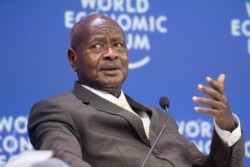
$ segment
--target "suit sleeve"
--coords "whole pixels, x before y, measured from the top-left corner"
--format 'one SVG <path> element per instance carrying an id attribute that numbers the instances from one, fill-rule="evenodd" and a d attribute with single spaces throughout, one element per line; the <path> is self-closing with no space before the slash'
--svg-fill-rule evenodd
<path id="1" fill-rule="evenodd" d="M 58 105 L 53 104 L 48 101 L 42 101 L 35 104 L 32 108 L 29 116 L 28 125 L 28 131 L 31 142 L 35 149 L 40 150 L 52 150 L 54 153 L 54 157 L 60 158 L 65 162 L 71 166 L 78 167 L 91 167 L 88 163 L 82 160 L 83 159 L 82 155 L 80 141 L 79 143 L 80 138 L 76 128 L 69 113 L 62 108 Z"/>
<path id="2" fill-rule="evenodd" d="M 232 146 L 230 147 L 225 144 L 218 135 L 215 131 L 214 132 L 211 145 L 211 152 L 209 158 L 212 159 L 212 163 L 214 160 L 215 165 L 218 166 L 223 166 L 228 167 L 226 166 L 233 167 L 242 167 L 244 166 L 243 162 L 244 152 L 244 143 L 243 132 L 241 136 L 241 137 L 238 142 L 237 142 Z"/>
<path id="3" fill-rule="evenodd" d="M 244 145 L 244 136 L 243 131 L 239 139 L 235 144 L 230 147 L 224 143 L 224 141 L 220 138 L 215 130 L 213 131 L 213 135 L 211 143 L 210 152 L 208 155 L 203 154 L 194 143 L 189 141 L 185 136 L 179 133 L 178 129 L 178 125 L 174 118 L 168 115 L 169 119 L 168 126 L 165 131 L 166 131 L 165 135 L 159 140 L 158 144 L 158 148 L 161 148 L 161 158 L 166 158 L 176 166 L 180 166 L 187 161 L 186 166 L 191 165 L 194 167 L 244 167 L 244 150 L 245 152 Z M 156 121 L 160 122 L 159 127 L 162 127 L 167 118 L 163 112 L 159 112 L 159 119 Z M 150 109 L 154 112 L 154 107 Z M 171 150 L 171 152 L 168 151 Z"/>
<path id="4" fill-rule="evenodd" d="M 189 153 L 192 163 L 194 167 L 243 167 L 244 165 L 243 161 L 244 153 L 244 145 L 243 132 L 239 141 L 232 146 L 230 147 L 225 145 L 221 139 L 216 132 L 214 130 L 211 145 L 210 154 L 206 156 L 202 157 L 203 156 L 198 156 L 192 152 L 191 151 L 194 150 L 194 145 L 190 143 L 187 145 L 189 145 L 187 150 L 190 151 Z"/>

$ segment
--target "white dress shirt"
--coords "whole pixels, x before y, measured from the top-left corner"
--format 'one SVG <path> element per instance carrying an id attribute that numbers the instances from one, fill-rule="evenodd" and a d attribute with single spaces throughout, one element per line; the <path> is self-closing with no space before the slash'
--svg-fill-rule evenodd
<path id="1" fill-rule="evenodd" d="M 84 85 L 81 86 L 83 86 L 87 89 L 101 97 L 113 103 L 118 105 L 117 102 L 118 99 L 123 100 L 123 104 L 124 108 L 133 113 L 137 116 L 142 119 L 143 125 L 147 136 L 149 136 L 149 133 L 150 119 L 147 113 L 145 112 L 143 112 L 138 115 L 134 112 L 128 103 L 124 94 L 122 90 L 120 96 L 117 98 L 114 96 L 104 91 L 97 90 L 88 86 Z M 214 121 L 215 129 L 217 133 L 222 140 L 226 145 L 230 147 L 236 143 L 240 138 L 241 136 L 241 127 L 239 118 L 234 114 L 233 113 L 236 122 L 238 126 L 232 132 L 220 129 L 217 125 L 215 121 L 214 119 Z"/>

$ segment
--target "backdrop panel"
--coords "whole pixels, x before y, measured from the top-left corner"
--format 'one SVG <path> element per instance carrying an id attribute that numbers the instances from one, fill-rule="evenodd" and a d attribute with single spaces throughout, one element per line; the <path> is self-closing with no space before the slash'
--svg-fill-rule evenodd
<path id="1" fill-rule="evenodd" d="M 76 79 L 76 75 L 71 69 L 67 59 L 67 50 L 69 46 L 70 29 L 80 18 L 95 12 L 105 14 L 115 19 L 125 29 L 130 58 L 130 67 L 129 76 L 123 88 L 128 94 L 143 103 L 159 106 L 158 101 L 161 96 L 168 96 L 171 102 L 170 114 L 178 121 L 181 133 L 196 143 L 203 152 L 208 153 L 209 149 L 213 126 L 211 117 L 197 113 L 192 109 L 195 105 L 190 98 L 194 95 L 201 95 L 197 89 L 197 83 L 205 83 L 205 76 L 216 78 L 220 73 L 226 73 L 225 91 L 228 97 L 233 111 L 239 116 L 245 135 L 245 166 L 250 166 L 250 129 L 249 125 L 250 95 L 250 1 L 244 0 L 210 0 L 178 1 L 128 0 L 77 0 L 73 1 L 61 0 L 46 0 L 40 1 L 28 0 L 24 2 L 20 0 L 0 1 L 0 54 L 1 58 L 0 69 L 0 166 L 4 165 L 10 158 L 25 150 L 32 149 L 27 133 L 27 117 L 30 109 L 34 102 L 57 94 L 63 91 L 72 89 L 73 83 Z"/>

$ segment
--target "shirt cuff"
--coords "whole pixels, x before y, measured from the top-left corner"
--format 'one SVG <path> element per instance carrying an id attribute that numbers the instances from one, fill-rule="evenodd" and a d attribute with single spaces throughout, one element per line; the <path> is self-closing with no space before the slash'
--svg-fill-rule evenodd
<path id="1" fill-rule="evenodd" d="M 215 129 L 217 133 L 222 140 L 227 146 L 231 147 L 233 145 L 240 139 L 241 135 L 241 127 L 239 118 L 233 113 L 233 115 L 235 119 L 235 120 L 238 125 L 232 132 L 220 129 L 216 123 L 214 119 L 214 121 Z"/>

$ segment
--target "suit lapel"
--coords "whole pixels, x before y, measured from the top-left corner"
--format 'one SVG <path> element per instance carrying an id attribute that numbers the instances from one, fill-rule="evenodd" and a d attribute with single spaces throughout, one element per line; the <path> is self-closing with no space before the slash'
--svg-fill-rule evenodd
<path id="1" fill-rule="evenodd" d="M 108 114 L 116 115 L 125 119 L 132 125 L 137 132 L 138 134 L 141 138 L 146 144 L 149 144 L 149 140 L 148 142 L 144 129 L 142 121 L 139 117 L 136 116 L 132 113 L 112 103 L 93 93 L 85 88 L 77 82 L 76 82 L 74 86 L 73 91 L 74 95 L 78 98 L 85 104 L 91 106 L 97 110 L 103 112 L 110 113 Z M 128 96 L 126 96 L 128 102 L 131 106 L 134 111 L 141 111 L 143 110 L 150 113 L 151 116 L 151 111 L 147 108 L 143 106 L 136 102 Z"/>
<path id="2" fill-rule="evenodd" d="M 143 111 L 147 112 L 150 117 L 150 127 L 149 138 L 151 145 L 155 141 L 157 137 L 160 132 L 161 128 L 163 127 L 163 123 L 161 123 L 165 121 L 162 121 L 166 119 L 166 118 L 159 115 L 159 114 L 155 108 L 150 107 L 142 105 L 138 103 L 128 96 L 126 94 L 126 98 L 134 111 Z"/>

